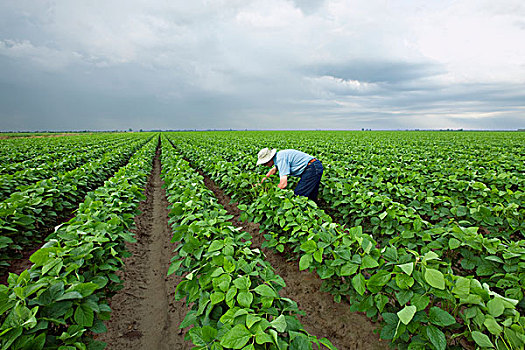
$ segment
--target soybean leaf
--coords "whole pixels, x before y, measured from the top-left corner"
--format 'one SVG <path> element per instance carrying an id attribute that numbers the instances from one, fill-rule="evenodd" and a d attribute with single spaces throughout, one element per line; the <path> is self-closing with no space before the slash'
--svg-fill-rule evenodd
<path id="1" fill-rule="evenodd" d="M 299 264 L 299 268 L 300 270 L 304 270 L 308 268 L 313 260 L 312 255 L 310 254 L 304 254 L 300 259 Z"/>
<path id="2" fill-rule="evenodd" d="M 219 289 L 223 291 L 224 292 L 228 291 L 230 289 L 231 279 L 230 275 L 226 274 L 222 274 L 217 278 L 214 279 L 213 284 L 219 287 Z M 243 284 L 239 282 L 238 282 L 238 284 Z"/>
<path id="3" fill-rule="evenodd" d="M 397 265 L 400 269 L 408 275 L 410 276 L 411 275 L 413 271 L 414 265 L 411 261 L 410 263 L 400 264 L 402 265 Z"/>
<path id="4" fill-rule="evenodd" d="M 237 288 L 235 286 L 231 286 L 229 290 L 227 292 L 225 297 L 226 303 L 230 303 L 233 299 L 237 293 Z"/>
<path id="5" fill-rule="evenodd" d="M 439 255 L 433 251 L 428 251 L 423 257 L 423 262 L 431 260 L 439 259 Z"/>
<path id="6" fill-rule="evenodd" d="M 436 325 L 441 326 L 448 326 L 452 325 L 456 323 L 456 321 L 453 316 L 452 316 L 446 311 L 438 307 L 432 307 L 429 312 L 429 316 L 430 322 Z"/>
<path id="7" fill-rule="evenodd" d="M 361 267 L 363 269 L 369 268 L 373 268 L 379 266 L 378 262 L 375 259 L 368 255 L 365 255 L 362 260 Z"/>
<path id="8" fill-rule="evenodd" d="M 424 276 L 427 283 L 433 287 L 441 290 L 445 289 L 445 284 L 444 277 L 441 271 L 434 269 L 427 268 Z"/>
<path id="9" fill-rule="evenodd" d="M 90 330 L 93 332 L 98 334 L 105 333 L 107 332 L 107 328 L 104 323 L 104 322 L 99 319 L 96 319 L 94 322 L 93 326 Z"/>
<path id="10" fill-rule="evenodd" d="M 406 325 L 408 325 L 414 316 L 417 310 L 416 306 L 410 305 L 409 306 L 405 306 L 403 309 L 398 312 L 397 313 L 398 318 L 399 316 L 400 321 L 404 323 Z"/>
<path id="11" fill-rule="evenodd" d="M 224 300 L 225 298 L 225 294 L 222 292 L 214 292 L 216 293 L 212 293 L 210 296 L 211 303 L 212 305 L 217 304 Z"/>
<path id="12" fill-rule="evenodd" d="M 395 280 L 398 287 L 402 289 L 409 289 L 414 283 L 414 279 L 411 277 L 405 274 L 397 274 Z"/>
<path id="13" fill-rule="evenodd" d="M 252 315 L 253 314 L 248 314 L 246 318 L 246 324 L 248 328 L 251 328 L 254 324 L 262 319 L 260 316 Z"/>
<path id="14" fill-rule="evenodd" d="M 191 329 L 190 328 L 189 333 L 190 337 L 193 344 L 199 346 L 206 346 L 206 342 L 207 343 L 203 338 L 202 329 L 198 327 L 195 327 Z"/>
<path id="15" fill-rule="evenodd" d="M 218 332 L 216 328 L 209 326 L 204 326 L 201 331 L 203 340 L 208 343 L 215 339 L 217 335 L 217 331 Z"/>
<path id="16" fill-rule="evenodd" d="M 496 336 L 499 336 L 503 330 L 503 329 L 496 320 L 495 318 L 490 316 L 491 315 L 487 315 L 485 319 L 484 323 L 483 323 L 489 332 Z"/>
<path id="17" fill-rule="evenodd" d="M 495 298 L 490 300 L 487 304 L 488 310 L 490 314 L 494 317 L 497 317 L 503 314 L 505 307 L 503 301 L 499 298 Z"/>
<path id="18" fill-rule="evenodd" d="M 106 286 L 108 282 L 108 279 L 105 277 L 101 276 L 97 276 L 90 282 L 92 282 L 98 285 L 99 288 L 102 288 Z"/>
<path id="19" fill-rule="evenodd" d="M 81 299 L 83 295 L 78 292 L 74 291 L 75 292 L 69 292 L 64 294 L 56 299 L 55 301 L 69 300 L 74 299 Z"/>
<path id="20" fill-rule="evenodd" d="M 359 294 L 362 295 L 365 293 L 366 289 L 365 284 L 365 280 L 364 276 L 360 273 L 359 273 L 352 278 L 352 285 Z"/>
<path id="21" fill-rule="evenodd" d="M 452 292 L 460 296 L 465 297 L 469 295 L 470 291 L 470 279 L 463 277 L 460 276 L 456 281 L 454 288 L 453 287 Z"/>
<path id="22" fill-rule="evenodd" d="M 450 249 L 453 250 L 457 248 L 461 245 L 461 242 L 455 238 L 450 238 L 448 242 L 448 244 Z"/>
<path id="23" fill-rule="evenodd" d="M 473 339 L 476 343 L 478 346 L 488 348 L 493 348 L 494 346 L 489 337 L 486 335 L 478 331 L 473 331 L 471 334 Z"/>
<path id="24" fill-rule="evenodd" d="M 395 296 L 400 304 L 400 305 L 404 305 L 408 303 L 408 301 L 410 301 L 414 294 L 411 290 L 402 290 L 398 292 L 395 292 Z"/>
<path id="25" fill-rule="evenodd" d="M 224 246 L 224 241 L 217 240 L 213 240 L 208 249 L 208 252 L 213 252 L 222 249 Z"/>
<path id="26" fill-rule="evenodd" d="M 319 340 L 321 344 L 322 344 L 326 347 L 331 350 L 337 350 L 337 348 L 326 338 L 322 338 Z"/>
<path id="27" fill-rule="evenodd" d="M 312 253 L 316 251 L 317 249 L 317 244 L 312 240 L 307 240 L 307 241 L 301 244 L 300 248 L 307 253 Z"/>
<path id="28" fill-rule="evenodd" d="M 245 290 L 249 289 L 251 282 L 249 278 L 250 277 L 245 276 L 244 277 L 240 277 L 234 280 L 233 282 L 234 284 L 238 289 Z"/>
<path id="29" fill-rule="evenodd" d="M 387 271 L 381 270 L 374 274 L 367 282 L 367 287 L 374 293 L 381 291 L 381 287 L 388 283 L 391 277 L 391 273 Z"/>
<path id="30" fill-rule="evenodd" d="M 359 265 L 352 263 L 347 263 L 342 266 L 341 265 L 340 276 L 348 276 L 354 274 L 358 270 L 359 266 Z"/>
<path id="31" fill-rule="evenodd" d="M 375 303 L 378 310 L 381 312 L 383 311 L 384 307 L 388 302 L 389 301 L 388 297 L 382 294 L 376 294 L 376 295 L 374 298 Z"/>
<path id="32" fill-rule="evenodd" d="M 3 331 L 2 334 L 2 340 L 4 341 L 2 350 L 7 349 L 9 349 L 11 344 L 22 334 L 23 328 L 24 327 L 17 327 L 13 328 L 7 328 L 9 329 Z"/>
<path id="33" fill-rule="evenodd" d="M 272 343 L 273 341 L 272 337 L 268 334 L 264 333 L 260 333 L 258 334 L 257 334 L 255 339 L 257 344 Z"/>
<path id="34" fill-rule="evenodd" d="M 171 263 L 169 268 L 167 272 L 167 275 L 171 275 L 172 274 L 179 269 L 183 261 L 182 260 L 178 260 Z"/>
<path id="35" fill-rule="evenodd" d="M 92 309 L 87 305 L 86 304 L 82 304 L 78 306 L 77 307 L 74 314 L 74 319 L 77 324 L 81 326 L 87 327 L 91 327 L 93 324 L 94 317 L 94 313 Z"/>
<path id="36" fill-rule="evenodd" d="M 387 324 L 394 325 L 394 326 L 398 323 L 399 319 L 396 314 L 386 312 L 388 313 L 384 313 L 381 315 Z"/>
<path id="37" fill-rule="evenodd" d="M 416 306 L 418 311 L 424 310 L 428 305 L 430 301 L 430 297 L 426 295 L 416 294 L 412 297 L 411 302 L 411 304 Z"/>
<path id="38" fill-rule="evenodd" d="M 445 336 L 443 332 L 434 326 L 433 325 L 429 325 L 426 329 L 426 334 L 432 344 L 438 350 L 445 350 L 447 345 Z"/>
<path id="39" fill-rule="evenodd" d="M 239 304 L 240 305 L 244 307 L 250 307 L 253 300 L 253 295 L 251 292 L 247 291 L 240 291 L 237 296 L 237 300 Z"/>
<path id="40" fill-rule="evenodd" d="M 290 350 L 308 350 L 312 349 L 312 345 L 307 336 L 304 334 L 296 332 L 290 332 L 291 335 L 290 340 L 291 340 L 290 345 Z M 293 333 L 293 338 L 292 336 Z"/>
<path id="41" fill-rule="evenodd" d="M 275 319 L 271 322 L 271 326 L 279 332 L 285 332 L 287 325 L 286 320 L 284 315 L 281 315 Z"/>
<path id="42" fill-rule="evenodd" d="M 323 249 L 321 248 L 313 253 L 313 256 L 316 261 L 320 263 L 322 263 L 323 257 Z"/>
<path id="43" fill-rule="evenodd" d="M 265 284 L 264 284 L 257 286 L 254 290 L 256 293 L 262 296 L 271 297 L 278 297 L 277 293 L 269 286 Z"/>
<path id="44" fill-rule="evenodd" d="M 225 334 L 222 338 L 220 343 L 223 347 L 227 348 L 236 349 L 241 349 L 247 344 L 250 339 L 252 335 L 248 329 L 242 324 L 237 324 Z"/>

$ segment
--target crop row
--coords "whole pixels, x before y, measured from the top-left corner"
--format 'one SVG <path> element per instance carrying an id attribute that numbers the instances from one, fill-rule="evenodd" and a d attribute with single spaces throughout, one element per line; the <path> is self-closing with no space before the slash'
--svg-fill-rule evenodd
<path id="1" fill-rule="evenodd" d="M 370 234 L 383 247 L 391 245 L 417 251 L 421 255 L 431 250 L 437 253 L 444 262 L 450 264 L 455 274 L 465 276 L 472 275 L 506 297 L 520 301 L 520 311 L 525 310 L 525 240 L 518 237 L 525 231 L 525 208 L 523 204 L 525 192 L 517 190 L 513 193 L 513 204 L 494 204 L 502 207 L 506 205 L 515 209 L 509 222 L 520 223 L 510 231 L 504 224 L 494 231 L 504 230 L 507 234 L 489 234 L 475 226 L 468 226 L 471 222 L 452 217 L 446 222 L 433 222 L 425 217 L 416 203 L 409 206 L 397 201 L 393 194 L 379 191 L 377 186 L 370 185 L 366 180 L 354 180 L 350 186 L 338 176 L 332 178 L 334 170 L 341 172 L 338 161 L 328 161 L 324 163 L 328 171 L 323 175 L 322 198 L 328 202 L 328 210 L 335 218 L 352 226 L 361 226 L 364 232 Z M 247 140 L 237 141 L 238 147 L 226 146 L 222 142 L 214 141 L 205 136 L 197 136 L 178 135 L 177 141 L 197 153 L 210 152 L 222 155 L 238 168 L 238 172 L 258 172 L 254 167 L 253 155 L 245 152 Z M 416 200 L 421 195 L 428 201 L 435 201 L 432 196 L 422 190 L 416 191 L 409 182 L 400 187 Z M 243 192 L 239 193 L 241 197 L 252 196 L 251 185 L 258 180 L 245 180 L 241 183 Z M 363 164 L 363 173 L 368 174 L 384 187 L 389 187 L 381 181 L 381 170 L 372 176 Z M 441 208 L 437 202 L 434 210 L 456 210 L 446 205 L 441 195 Z M 490 216 L 495 218 L 506 211 L 488 211 Z M 471 205 L 481 207 L 486 204 L 480 200 Z M 331 158 L 336 158 L 337 154 L 334 150 Z M 516 235 L 515 239 L 510 239 L 510 235 Z M 480 186 L 486 186 L 481 183 L 476 183 Z M 485 199 L 490 202 L 488 195 Z"/>
<path id="2" fill-rule="evenodd" d="M 128 161 L 133 154 L 148 141 L 143 138 L 109 151 L 100 158 L 59 176 L 39 181 L 34 184 L 14 193 L 0 204 L 0 267 L 9 265 L 9 260 L 15 256 L 18 251 L 42 239 L 43 235 L 47 234 L 47 228 L 58 223 L 58 220 L 63 219 L 80 203 L 87 192 L 99 186 L 106 179 Z"/>
<path id="3" fill-rule="evenodd" d="M 382 321 L 381 338 L 393 340 L 401 349 L 408 346 L 412 349 L 427 348 L 443 349 L 465 341 L 474 342 L 481 347 L 495 347 L 499 349 L 522 348 L 525 341 L 523 330 L 525 320 L 515 308 L 518 301 L 497 294 L 487 284 L 481 283 L 470 275 L 457 275 L 449 262 L 431 249 L 414 250 L 394 243 L 382 246 L 370 235 L 362 232 L 359 226 L 348 229 L 331 222 L 330 218 L 312 202 L 300 197 L 294 197 L 290 191 L 276 191 L 272 188 L 252 188 L 260 179 L 260 175 L 248 173 L 241 166 L 241 161 L 229 162 L 216 155 L 211 159 L 207 150 L 193 147 L 186 142 L 181 149 L 187 157 L 230 192 L 234 193 L 236 199 L 244 203 L 246 217 L 261 223 L 263 228 L 270 232 L 267 237 L 268 245 L 280 251 L 286 251 L 298 258 L 300 269 L 314 269 L 325 282 L 323 288 L 333 293 L 337 301 L 343 297 L 348 299 L 353 310 L 366 312 L 369 317 Z M 229 153 L 225 149 L 214 154 Z"/>
<path id="4" fill-rule="evenodd" d="M 94 350 L 104 348 L 104 343 L 93 340 L 92 334 L 106 331 L 103 321 L 108 319 L 111 311 L 107 301 L 120 287 L 120 281 L 115 272 L 122 267 L 122 258 L 130 254 L 125 251 L 125 242 L 135 241 L 129 230 L 133 225 L 133 219 L 137 212 L 139 201 L 144 199 L 143 188 L 152 167 L 152 161 L 158 141 L 157 137 L 135 153 L 127 165 L 119 170 L 99 188 L 87 195 L 85 201 L 79 206 L 75 217 L 58 229 L 45 245 L 31 256 L 32 267 L 19 275 L 9 274 L 8 286 L 0 285 L 0 339 L 1 349 L 29 349 Z"/>
<path id="5" fill-rule="evenodd" d="M 104 142 L 94 145 L 80 145 L 74 149 L 70 150 L 59 158 L 45 162 L 43 164 L 33 161 L 30 167 L 12 173 L 0 175 L 0 201 L 5 200 L 11 194 L 21 187 L 29 185 L 39 180 L 55 176 L 60 176 L 63 172 L 71 170 L 94 159 L 98 159 L 110 149 L 119 148 L 130 141 L 129 139 L 119 141 L 115 140 L 111 142 Z"/>
<path id="6" fill-rule="evenodd" d="M 228 220 L 232 218 L 218 202 L 211 191 L 204 186 L 203 178 L 178 155 L 169 142 L 163 142 L 162 157 L 162 175 L 171 207 L 170 214 L 174 234 L 173 241 L 178 243 L 169 271 L 186 276 L 176 289 L 176 299 L 184 298 L 191 307 L 180 328 L 192 326 L 188 334 L 196 349 L 312 349 L 312 345 L 321 343 L 330 348 L 334 348 L 327 339 L 318 340 L 306 332 L 296 317 L 299 312 L 297 305 L 293 300 L 279 296 L 279 290 L 285 286 L 284 281 L 277 275 L 259 250 L 251 248 L 251 235 L 234 227 Z"/>
<path id="7" fill-rule="evenodd" d="M 45 166 L 47 164 L 66 157 L 81 150 L 95 146 L 109 146 L 115 142 L 119 142 L 125 140 L 132 140 L 140 136 L 133 134 L 98 134 L 96 135 L 68 136 L 53 138 L 32 138 L 8 140 L 4 140 L 0 141 L 0 174 L 12 174 L 18 171 L 32 168 Z"/>
<path id="8" fill-rule="evenodd" d="M 523 153 L 525 137 L 522 133 L 472 133 L 460 135 L 432 133 L 409 133 L 389 132 L 368 134 L 347 132 L 253 132 L 249 133 L 209 133 L 199 134 L 198 138 L 210 140 L 223 147 L 233 145 L 235 149 L 241 149 L 253 155 L 263 146 L 281 149 L 296 148 L 328 160 L 341 162 L 348 170 L 348 178 L 361 173 L 363 165 L 369 166 L 378 177 L 386 181 L 411 182 L 413 175 L 418 180 L 433 179 L 447 181 L 457 179 L 482 182 L 489 187 L 495 186 L 501 191 L 523 186 L 525 169 L 525 154 Z"/>
<path id="9" fill-rule="evenodd" d="M 408 134 L 400 134 L 407 137 L 397 141 L 391 134 L 379 134 L 376 139 L 361 138 L 354 134 L 333 134 L 334 138 L 328 141 L 325 137 L 313 135 L 296 137 L 285 137 L 281 134 L 272 137 L 272 133 L 260 134 L 248 134 L 244 137 L 222 133 L 195 137 L 192 141 L 230 150 L 224 155 L 226 160 L 243 162 L 246 157 L 239 157 L 240 153 L 247 155 L 252 159 L 259 149 L 269 144 L 273 147 L 301 149 L 324 160 L 325 170 L 321 196 L 331 207 L 336 215 L 350 225 L 362 225 L 367 232 L 384 235 L 386 240 L 406 222 L 418 216 L 424 223 L 448 225 L 451 219 L 465 226 L 479 226 L 485 235 L 518 239 L 522 239 L 525 228 L 525 209 L 523 203 L 525 199 L 525 160 L 523 144 L 519 142 L 519 137 L 507 139 L 497 134 L 491 137 L 475 134 L 480 139 L 471 141 L 476 145 L 476 149 L 462 140 L 445 138 L 439 142 L 420 138 L 411 140 Z M 247 170 L 256 170 L 252 162 Z M 355 137 L 343 139 L 344 135 Z M 380 220 L 378 215 L 387 216 Z"/>
<path id="10" fill-rule="evenodd" d="M 525 217 L 523 181 L 518 186 L 518 175 L 499 176 L 507 183 L 508 176 L 512 176 L 516 182 L 514 187 L 501 190 L 496 185 L 490 186 L 481 181 L 456 178 L 458 174 L 436 178 L 420 173 L 416 166 L 409 171 L 398 166 L 395 171 L 404 173 L 405 179 L 386 178 L 388 160 L 382 168 L 375 168 L 364 164 L 354 170 L 357 174 L 353 174 L 343 163 L 326 159 L 333 164 L 324 183 L 323 197 L 334 209 L 340 217 L 351 223 L 362 223 L 370 225 L 370 229 L 381 234 L 390 235 L 396 230 L 396 226 L 403 226 L 403 219 L 417 217 L 433 225 L 447 226 L 451 221 L 459 222 L 464 226 L 482 226 L 487 235 L 512 239 L 522 239 L 523 221 Z M 392 224 L 389 226 L 382 224 L 381 220 L 374 221 L 366 218 L 375 217 L 385 212 Z"/>

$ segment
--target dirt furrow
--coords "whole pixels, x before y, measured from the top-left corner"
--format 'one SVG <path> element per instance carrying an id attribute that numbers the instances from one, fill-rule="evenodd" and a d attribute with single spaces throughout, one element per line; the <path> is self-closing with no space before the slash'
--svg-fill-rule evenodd
<path id="1" fill-rule="evenodd" d="M 172 235 L 168 222 L 168 203 L 160 174 L 161 169 L 159 148 L 155 157 L 153 171 L 148 180 L 146 191 L 147 198 L 139 207 L 141 214 L 135 218 L 135 232 L 136 243 L 128 244 L 128 249 L 133 255 L 125 261 L 125 270 L 120 274 L 124 282 L 124 288 L 111 299 L 112 314 L 111 320 L 107 322 L 108 331 L 98 339 L 108 343 L 107 350 L 158 349 L 162 350 L 173 349 L 192 349 L 192 343 L 184 341 L 184 334 L 178 328 L 188 310 L 183 301 L 175 302 L 174 297 L 175 286 L 180 282 L 181 277 L 173 275 L 166 277 L 175 244 L 170 242 Z"/>
<path id="2" fill-rule="evenodd" d="M 380 340 L 378 334 L 374 333 L 375 326 L 364 314 L 349 312 L 349 305 L 343 302 L 336 304 L 331 294 L 320 291 L 322 280 L 316 275 L 307 271 L 299 271 L 297 262 L 287 262 L 284 256 L 269 249 L 262 249 L 267 260 L 286 283 L 286 288 L 280 291 L 281 296 L 291 298 L 297 302 L 301 310 L 305 311 L 306 315 L 298 317 L 306 330 L 319 338 L 326 337 L 340 350 L 349 350 L 354 349 L 365 350 L 388 349 L 388 344 Z M 237 203 L 230 203 L 232 199 L 205 174 L 201 170 L 197 170 L 204 178 L 206 186 L 213 191 L 219 201 L 233 217 L 232 222 L 236 227 L 241 227 L 252 235 L 254 246 L 260 248 L 264 238 L 258 224 L 250 222 L 240 222 L 241 211 L 237 208 Z"/>

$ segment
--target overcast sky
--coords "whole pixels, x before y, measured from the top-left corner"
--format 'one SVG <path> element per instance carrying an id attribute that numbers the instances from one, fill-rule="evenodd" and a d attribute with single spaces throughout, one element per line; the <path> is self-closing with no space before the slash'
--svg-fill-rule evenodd
<path id="1" fill-rule="evenodd" d="M 521 0 L 380 0 L 335 1 L 309 0 L 114 0 L 95 1 L 0 0 L 0 130 L 214 129 L 405 129 L 410 128 L 525 129 L 525 1 Z"/>

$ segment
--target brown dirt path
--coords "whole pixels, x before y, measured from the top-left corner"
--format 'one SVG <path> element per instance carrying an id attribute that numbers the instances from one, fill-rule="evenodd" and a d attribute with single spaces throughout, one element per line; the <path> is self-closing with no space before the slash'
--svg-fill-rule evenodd
<path id="1" fill-rule="evenodd" d="M 124 288 L 111 299 L 112 316 L 106 324 L 109 331 L 97 338 L 109 344 L 106 349 L 113 350 L 153 349 L 158 350 L 178 349 L 183 350 L 192 348 L 191 342 L 184 341 L 184 333 L 177 328 L 185 317 L 187 309 L 183 301 L 174 301 L 174 293 L 176 285 L 180 282 L 181 277 L 173 275 L 166 277 L 175 244 L 171 243 L 172 232 L 168 222 L 168 203 L 165 192 L 162 187 L 163 182 L 160 177 L 160 149 L 157 149 L 153 170 L 148 180 L 146 191 L 147 199 L 139 205 L 141 214 L 135 218 L 136 229 L 134 231 L 137 242 L 132 244 L 128 244 L 128 249 L 133 255 L 125 260 L 125 270 L 119 275 L 124 281 Z"/>
<path id="2" fill-rule="evenodd" d="M 340 350 L 369 350 L 388 349 L 388 342 L 382 342 L 379 338 L 378 334 L 374 333 L 375 326 L 364 314 L 351 312 L 347 303 L 336 303 L 331 294 L 320 291 L 322 280 L 316 275 L 307 271 L 299 271 L 297 262 L 287 262 L 284 256 L 269 249 L 262 249 L 268 261 L 279 275 L 285 280 L 286 287 L 280 291 L 281 296 L 287 297 L 296 301 L 300 309 L 305 311 L 306 315 L 298 317 L 306 330 L 319 338 L 326 337 Z M 233 217 L 232 222 L 236 227 L 241 227 L 253 236 L 253 245 L 260 248 L 264 238 L 258 224 L 250 222 L 240 222 L 241 211 L 237 208 L 237 203 L 231 203 L 231 198 L 206 175 L 202 171 L 198 170 L 200 174 L 204 177 L 206 186 L 213 191 L 219 201 Z"/>

